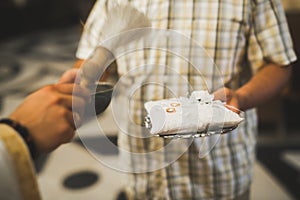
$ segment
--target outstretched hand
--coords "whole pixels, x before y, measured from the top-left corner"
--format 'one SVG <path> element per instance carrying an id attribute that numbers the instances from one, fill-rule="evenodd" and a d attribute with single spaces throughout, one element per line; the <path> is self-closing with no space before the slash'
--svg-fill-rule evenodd
<path id="1" fill-rule="evenodd" d="M 89 93 L 77 84 L 74 84 L 77 70 L 73 69 L 64 73 L 58 83 L 41 88 L 27 97 L 24 101 L 9 117 L 13 120 L 17 121 L 28 129 L 37 149 L 38 153 L 44 153 L 52 151 L 61 144 L 69 142 L 73 138 L 76 127 L 80 122 L 80 118 L 84 113 L 85 104 L 89 99 Z M 74 109 L 77 114 L 73 114 Z"/>

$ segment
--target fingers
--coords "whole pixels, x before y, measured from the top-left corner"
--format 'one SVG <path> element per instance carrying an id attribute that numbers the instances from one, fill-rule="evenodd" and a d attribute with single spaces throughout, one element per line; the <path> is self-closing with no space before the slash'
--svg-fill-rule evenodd
<path id="1" fill-rule="evenodd" d="M 225 88 L 221 88 L 214 92 L 214 98 L 215 100 L 219 100 L 225 102 L 226 102 L 226 104 L 225 106 L 230 110 L 239 114 L 241 111 L 239 109 L 239 101 L 235 91 L 224 87 Z"/>
<path id="2" fill-rule="evenodd" d="M 238 109 L 236 104 L 235 106 L 232 105 L 227 105 L 229 104 L 225 105 L 226 108 L 238 114 L 242 113 L 240 112 L 242 111 Z"/>
<path id="3" fill-rule="evenodd" d="M 89 93 L 78 85 L 74 84 L 55 84 L 57 85 L 52 85 L 45 88 L 45 95 L 50 105 L 57 105 L 62 106 L 69 110 L 69 111 L 73 111 L 79 114 L 79 117 L 83 116 L 85 109 L 85 107 L 86 103 L 90 101 L 90 97 Z M 73 116 L 72 116 L 68 118 L 73 120 Z"/>
<path id="4" fill-rule="evenodd" d="M 85 111 L 86 101 L 85 102 L 82 98 L 74 97 L 73 96 L 72 102 L 72 106 L 71 110 L 74 112 L 78 113 L 80 118 L 81 117 L 83 116 Z"/>
<path id="5" fill-rule="evenodd" d="M 79 126 L 80 126 L 82 122 L 81 122 L 84 115 L 86 104 L 88 102 L 90 102 L 90 96 L 89 91 L 76 84 L 66 83 L 62 84 L 59 84 L 51 85 L 45 88 L 45 95 L 47 99 L 47 101 L 49 101 L 50 106 L 53 105 L 60 106 L 66 110 L 61 112 L 66 112 L 68 111 L 68 114 L 64 113 L 64 116 L 72 128 L 74 129 Z"/>
<path id="6" fill-rule="evenodd" d="M 58 82 L 58 84 L 67 83 L 74 83 L 78 74 L 79 70 L 74 68 L 69 70 L 68 70 L 64 73 L 63 74 Z M 78 77 L 79 79 L 79 76 Z"/>
<path id="7" fill-rule="evenodd" d="M 68 126 L 64 126 L 60 128 L 63 129 L 59 132 L 67 133 L 65 134 L 70 135 L 70 133 L 74 132 L 74 131 L 77 127 L 81 126 L 81 116 L 78 112 L 72 111 L 61 105 L 57 105 L 55 109 L 57 113 L 56 113 L 59 119 L 63 121 L 60 121 L 60 124 L 68 124 Z"/>
<path id="8" fill-rule="evenodd" d="M 75 133 L 75 129 L 81 125 L 87 98 L 88 94 L 79 86 L 75 84 L 56 84 L 47 86 L 46 86 L 29 95 L 24 101 L 9 117 L 13 119 L 27 127 L 37 147 L 38 152 L 48 152 L 54 149 L 61 144 L 68 142 L 72 139 Z"/>
<path id="9" fill-rule="evenodd" d="M 75 96 L 68 95 L 62 94 L 61 94 L 58 98 L 59 99 L 53 101 L 57 101 L 54 103 L 56 103 L 63 106 L 69 110 L 72 111 L 76 112 L 81 116 L 83 116 L 85 109 L 86 101 L 82 98 Z"/>
<path id="10" fill-rule="evenodd" d="M 69 95 L 77 96 L 83 98 L 88 101 L 90 100 L 90 95 L 89 91 L 76 84 L 56 84 L 58 85 L 54 85 L 55 89 L 59 92 L 64 94 Z"/>
<path id="11" fill-rule="evenodd" d="M 79 113 L 70 111 L 71 110 L 66 109 L 64 115 L 63 113 L 62 118 L 65 118 L 67 122 L 72 129 L 72 131 L 76 130 L 76 127 L 79 127 L 81 124 L 81 118 Z M 70 131 L 64 131 L 66 132 L 70 132 L 71 129 L 68 130 Z"/>
<path id="12" fill-rule="evenodd" d="M 229 92 L 227 88 L 221 88 L 219 89 L 212 94 L 214 94 L 214 98 L 215 100 L 219 100 L 225 102 L 226 102 L 228 98 Z"/>
<path id="13" fill-rule="evenodd" d="M 85 110 L 85 106 L 87 102 L 90 102 L 90 95 L 88 91 L 82 88 L 78 85 L 72 85 L 68 84 L 67 86 L 66 84 L 59 87 L 58 86 L 58 91 L 62 93 L 61 98 L 62 96 L 61 103 L 63 104 L 69 109 L 79 114 L 79 116 L 83 116 Z"/>

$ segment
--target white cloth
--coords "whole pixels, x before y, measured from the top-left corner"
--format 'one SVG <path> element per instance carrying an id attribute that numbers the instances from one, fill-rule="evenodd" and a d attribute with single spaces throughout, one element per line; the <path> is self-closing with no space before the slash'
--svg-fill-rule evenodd
<path id="1" fill-rule="evenodd" d="M 156 101 L 150 101 L 145 103 L 145 108 L 151 121 L 151 125 L 150 134 L 157 134 L 161 135 L 166 134 L 177 134 L 192 133 L 201 132 L 209 130 L 219 130 L 225 128 L 232 127 L 237 125 L 244 120 L 236 113 L 226 108 L 224 103 L 218 100 L 213 100 L 214 95 L 210 95 L 207 91 L 196 91 L 188 98 L 182 97 L 178 99 L 175 98 Z"/>

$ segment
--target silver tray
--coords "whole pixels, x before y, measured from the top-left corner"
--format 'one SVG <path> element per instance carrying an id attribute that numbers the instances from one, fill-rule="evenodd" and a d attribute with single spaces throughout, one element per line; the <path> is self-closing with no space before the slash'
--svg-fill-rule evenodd
<path id="1" fill-rule="evenodd" d="M 199 132 L 193 133 L 185 133 L 167 134 L 157 134 L 153 136 L 155 136 L 164 138 L 169 139 L 184 139 L 195 138 L 199 138 L 211 136 L 218 134 L 224 134 L 229 132 L 232 131 L 238 127 L 238 125 L 231 127 L 225 127 L 221 129 L 215 130 L 207 130 Z"/>

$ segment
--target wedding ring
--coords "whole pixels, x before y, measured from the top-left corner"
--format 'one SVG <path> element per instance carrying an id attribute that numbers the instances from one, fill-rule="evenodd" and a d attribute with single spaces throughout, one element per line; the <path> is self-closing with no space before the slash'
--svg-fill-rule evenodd
<path id="1" fill-rule="evenodd" d="M 180 103 L 171 103 L 170 105 L 173 107 L 177 107 L 180 106 Z"/>
<path id="2" fill-rule="evenodd" d="M 176 112 L 176 109 L 174 108 L 168 108 L 167 107 L 166 112 L 171 113 Z"/>

